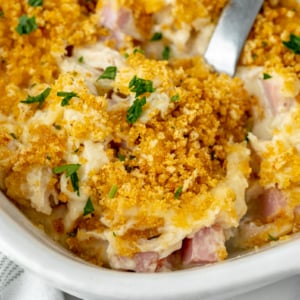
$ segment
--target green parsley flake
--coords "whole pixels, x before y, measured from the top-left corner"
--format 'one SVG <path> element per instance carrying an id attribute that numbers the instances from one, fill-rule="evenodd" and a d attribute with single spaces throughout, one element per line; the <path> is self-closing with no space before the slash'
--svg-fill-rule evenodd
<path id="1" fill-rule="evenodd" d="M 109 79 L 114 80 L 116 77 L 117 71 L 117 67 L 115 66 L 110 66 L 106 68 L 102 74 L 102 75 L 99 76 L 97 80 L 102 79 Z"/>
<path id="2" fill-rule="evenodd" d="M 32 17 L 31 18 L 26 15 L 21 15 L 23 16 L 19 17 L 19 22 L 16 28 L 17 33 L 20 35 L 29 34 L 37 29 L 38 29 L 38 24 L 37 26 L 35 18 L 34 16 Z"/>
<path id="3" fill-rule="evenodd" d="M 61 102 L 61 106 L 65 106 L 69 105 L 70 100 L 74 97 L 78 97 L 78 95 L 76 93 L 72 92 L 68 92 L 60 91 L 62 92 L 57 92 L 57 96 L 62 97 L 63 97 L 62 101 Z"/>
<path id="4" fill-rule="evenodd" d="M 33 6 L 31 7 L 36 7 L 44 5 L 43 4 L 43 0 L 28 0 L 28 5 Z"/>
<path id="5" fill-rule="evenodd" d="M 125 157 L 126 159 L 125 155 L 124 155 L 119 152 L 117 155 L 119 160 L 121 161 L 125 161 Z"/>
<path id="6" fill-rule="evenodd" d="M 138 97 L 143 94 L 147 92 L 151 93 L 155 91 L 155 88 L 153 88 L 153 83 L 152 81 L 143 79 L 136 76 L 135 75 L 129 83 L 129 88 L 131 92 L 135 92 L 136 94 L 135 98 L 136 97 Z"/>
<path id="7" fill-rule="evenodd" d="M 16 135 L 12 132 L 8 134 L 14 139 L 17 139 Z"/>
<path id="8" fill-rule="evenodd" d="M 173 95 L 170 100 L 172 102 L 177 102 L 179 99 L 179 94 L 175 94 L 177 95 Z"/>
<path id="9" fill-rule="evenodd" d="M 56 130 L 61 130 L 62 128 L 62 126 L 58 124 L 54 123 L 53 126 Z"/>
<path id="10" fill-rule="evenodd" d="M 268 234 L 268 237 L 269 241 L 278 241 L 278 238 L 275 237 L 270 234 Z"/>
<path id="11" fill-rule="evenodd" d="M 143 50 L 139 48 L 135 48 L 133 51 L 133 54 L 139 53 L 143 55 L 145 54 L 144 50 Z"/>
<path id="12" fill-rule="evenodd" d="M 64 165 L 53 168 L 53 172 L 56 174 L 66 173 L 66 177 L 70 177 L 72 186 L 74 191 L 77 192 L 78 197 L 80 195 L 79 191 L 79 187 L 78 183 L 79 181 L 78 177 L 77 172 L 81 165 L 79 164 L 67 164 L 65 165 Z"/>
<path id="13" fill-rule="evenodd" d="M 179 199 L 183 189 L 182 185 L 181 187 L 180 187 L 175 191 L 174 196 L 175 199 Z"/>
<path id="14" fill-rule="evenodd" d="M 288 41 L 283 41 L 283 45 L 287 48 L 291 50 L 292 52 L 296 54 L 300 54 L 300 37 L 296 35 L 292 34 L 290 36 L 290 40 Z"/>
<path id="15" fill-rule="evenodd" d="M 113 199 L 115 196 L 118 190 L 118 187 L 115 185 L 113 185 L 110 190 L 108 194 L 108 198 Z"/>
<path id="16" fill-rule="evenodd" d="M 263 80 L 266 80 L 271 78 L 273 77 L 269 74 L 265 73 L 263 73 Z"/>
<path id="17" fill-rule="evenodd" d="M 84 208 L 84 210 L 83 215 L 85 216 L 95 211 L 91 198 L 89 197 Z"/>
<path id="18" fill-rule="evenodd" d="M 4 17 L 5 15 L 3 11 L 0 11 L 0 17 Z"/>
<path id="19" fill-rule="evenodd" d="M 51 90 L 51 88 L 46 88 L 42 93 L 36 96 L 30 96 L 29 94 L 26 100 L 22 100 L 21 103 L 30 104 L 34 103 L 38 103 L 38 107 L 40 107 L 44 102 L 49 95 Z"/>
<path id="20" fill-rule="evenodd" d="M 82 64 L 83 62 L 84 64 L 84 57 L 82 56 L 78 58 L 78 62 Z"/>
<path id="21" fill-rule="evenodd" d="M 128 123 L 132 124 L 136 122 L 141 115 L 142 113 L 142 108 L 146 103 L 146 97 L 142 97 L 144 98 L 136 98 L 132 105 L 128 109 L 126 118 Z"/>
<path id="22" fill-rule="evenodd" d="M 164 51 L 163 49 L 162 56 L 163 60 L 169 60 L 170 58 L 171 50 L 169 46 L 165 46 Z"/>
<path id="23" fill-rule="evenodd" d="M 155 32 L 152 37 L 150 41 L 157 41 L 161 40 L 163 36 L 161 32 Z"/>

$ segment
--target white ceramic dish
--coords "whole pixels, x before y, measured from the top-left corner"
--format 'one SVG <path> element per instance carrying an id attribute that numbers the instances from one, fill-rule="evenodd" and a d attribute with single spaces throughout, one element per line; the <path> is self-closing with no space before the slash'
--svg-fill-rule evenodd
<path id="1" fill-rule="evenodd" d="M 204 299 L 215 300 L 238 295 L 300 273 L 300 239 L 293 238 L 289 241 L 259 250 L 259 251 L 238 257 L 213 265 L 169 273 L 140 274 L 103 269 L 89 264 L 77 258 L 53 242 L 32 224 L 0 193 L 0 249 L 19 264 L 42 277 L 50 284 L 76 296 L 91 300 L 102 299 L 128 299 L 132 300 L 163 299 Z"/>

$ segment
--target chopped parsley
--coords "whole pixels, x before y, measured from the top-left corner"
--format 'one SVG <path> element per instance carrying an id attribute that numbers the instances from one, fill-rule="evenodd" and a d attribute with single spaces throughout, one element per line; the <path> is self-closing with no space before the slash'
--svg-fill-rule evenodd
<path id="1" fill-rule="evenodd" d="M 16 135 L 12 132 L 8 134 L 14 139 L 17 139 Z"/>
<path id="2" fill-rule="evenodd" d="M 91 198 L 89 197 L 84 208 L 84 210 L 83 215 L 85 216 L 95 211 Z"/>
<path id="3" fill-rule="evenodd" d="M 290 40 L 288 41 L 283 41 L 283 45 L 287 48 L 291 50 L 292 52 L 296 54 L 300 54 L 300 37 L 296 35 L 292 34 L 290 36 Z"/>
<path id="4" fill-rule="evenodd" d="M 28 5 L 35 7 L 42 6 L 43 4 L 43 0 L 28 0 Z"/>
<path id="5" fill-rule="evenodd" d="M 119 152 L 117 155 L 119 160 L 121 161 L 125 161 L 125 157 L 126 159 L 125 155 L 124 155 Z"/>
<path id="6" fill-rule="evenodd" d="M 181 187 L 180 187 L 175 191 L 174 196 L 175 199 L 179 199 L 183 189 L 182 185 Z"/>
<path id="7" fill-rule="evenodd" d="M 79 96 L 75 93 L 73 92 L 69 92 L 59 91 L 61 92 L 57 92 L 57 96 L 62 97 L 63 97 L 62 101 L 61 102 L 61 106 L 65 106 L 69 105 L 70 100 L 74 97 L 78 97 Z"/>
<path id="8" fill-rule="evenodd" d="M 279 239 L 270 234 L 268 234 L 268 237 L 269 241 L 276 241 Z"/>
<path id="9" fill-rule="evenodd" d="M 112 185 L 112 186 L 108 194 L 108 198 L 113 199 L 115 196 L 117 192 L 118 188 L 116 185 Z"/>
<path id="10" fill-rule="evenodd" d="M 271 78 L 273 77 L 269 74 L 265 73 L 263 73 L 263 80 L 266 80 Z"/>
<path id="11" fill-rule="evenodd" d="M 155 32 L 150 40 L 151 41 L 157 41 L 161 40 L 163 36 L 161 32 Z"/>
<path id="12" fill-rule="evenodd" d="M 53 126 L 56 130 L 61 130 L 62 128 L 62 126 L 58 124 L 54 123 Z"/>
<path id="13" fill-rule="evenodd" d="M 79 183 L 78 185 L 79 180 L 78 177 L 77 172 L 81 165 L 79 164 L 67 164 L 65 165 L 64 165 L 53 168 L 53 172 L 56 174 L 60 174 L 65 172 L 67 178 L 70 177 L 72 186 L 74 191 L 77 192 L 78 197 L 80 195 L 79 190 Z"/>
<path id="14" fill-rule="evenodd" d="M 82 64 L 83 62 L 84 64 L 84 58 L 85 57 L 81 56 L 78 58 L 78 62 Z"/>
<path id="15" fill-rule="evenodd" d="M 4 15 L 5 15 L 3 11 L 0 11 L 0 17 L 4 17 Z"/>
<path id="16" fill-rule="evenodd" d="M 177 102 L 179 99 L 179 94 L 175 94 L 177 95 L 173 95 L 170 100 L 172 102 Z"/>
<path id="17" fill-rule="evenodd" d="M 44 102 L 49 95 L 51 90 L 51 88 L 46 88 L 42 93 L 36 96 L 30 96 L 29 94 L 26 100 L 22 100 L 21 103 L 30 104 L 34 103 L 38 103 L 38 107 L 40 107 Z"/>
<path id="18" fill-rule="evenodd" d="M 147 80 L 134 76 L 130 82 L 129 83 L 129 88 L 131 92 L 135 92 L 135 99 L 133 103 L 129 108 L 127 112 L 126 118 L 128 123 L 132 124 L 135 123 L 142 113 L 142 108 L 146 103 L 146 97 L 139 98 L 139 96 L 143 95 L 145 93 L 151 93 L 155 91 L 155 88 L 153 87 L 153 83 L 151 80 Z"/>
<path id="19" fill-rule="evenodd" d="M 245 136 L 245 140 L 248 144 L 250 142 L 249 137 L 249 132 L 247 132 Z"/>
<path id="20" fill-rule="evenodd" d="M 128 123 L 132 124 L 136 122 L 139 117 L 141 116 L 142 112 L 142 108 L 146 103 L 146 97 L 142 97 L 144 98 L 136 98 L 132 105 L 128 109 L 126 118 Z"/>
<path id="21" fill-rule="evenodd" d="M 170 58 L 171 50 L 169 46 L 165 46 L 164 51 L 163 49 L 162 56 L 163 60 L 169 60 Z"/>
<path id="22" fill-rule="evenodd" d="M 103 73 L 99 76 L 97 80 L 102 79 L 109 79 L 114 80 L 116 76 L 117 71 L 117 67 L 115 66 L 110 66 L 106 68 Z"/>
<path id="23" fill-rule="evenodd" d="M 144 50 L 143 50 L 139 48 L 135 48 L 133 51 L 133 54 L 139 53 L 143 55 L 145 54 Z"/>
<path id="24" fill-rule="evenodd" d="M 16 28 L 17 33 L 20 35 L 29 34 L 37 29 L 38 29 L 38 24 L 37 26 L 35 18 L 34 16 L 32 17 L 31 18 L 26 15 L 21 15 L 23 16 L 19 17 L 19 22 Z"/>
<path id="25" fill-rule="evenodd" d="M 254 53 L 251 55 L 251 56 L 253 60 L 256 60 L 258 57 L 258 55 Z"/>
<path id="26" fill-rule="evenodd" d="M 136 76 L 134 76 L 129 83 L 129 88 L 131 92 L 135 92 L 136 94 L 135 98 L 136 97 L 138 97 L 143 94 L 147 92 L 151 93 L 155 91 L 155 88 L 153 87 L 153 83 L 151 80 L 147 80 L 140 78 L 139 78 Z"/>

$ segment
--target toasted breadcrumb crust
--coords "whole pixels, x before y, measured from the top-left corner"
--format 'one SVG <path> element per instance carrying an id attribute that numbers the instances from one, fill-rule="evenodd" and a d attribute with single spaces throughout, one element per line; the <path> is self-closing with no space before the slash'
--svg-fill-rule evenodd
<path id="1" fill-rule="evenodd" d="M 86 6 L 78 4 L 78 2 L 73 0 L 57 1 L 43 0 L 43 6 L 32 7 L 25 1 L 4 2 L 0 4 L 0 11 L 4 13 L 0 18 L 0 57 L 1 61 L 0 70 L 0 80 L 1 102 L 0 109 L 1 113 L 8 114 L 12 113 L 16 104 L 26 96 L 25 89 L 37 83 L 52 83 L 57 77 L 59 73 L 58 61 L 67 53 L 69 46 L 69 51 L 74 47 L 87 44 L 94 43 L 98 40 L 100 36 L 105 34 L 105 30 L 97 26 L 98 19 L 96 14 L 88 12 Z M 35 16 L 38 29 L 27 35 L 20 35 L 16 32 L 19 16 L 26 15 L 30 17 Z"/>

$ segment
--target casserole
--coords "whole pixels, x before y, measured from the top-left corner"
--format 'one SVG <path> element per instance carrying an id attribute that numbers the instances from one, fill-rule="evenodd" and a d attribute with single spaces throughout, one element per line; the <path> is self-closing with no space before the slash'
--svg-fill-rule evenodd
<path id="1" fill-rule="evenodd" d="M 79 267 L 81 276 L 87 271 L 97 277 L 94 273 L 109 274 L 107 278 L 125 288 L 118 297 L 141 297 L 138 291 L 134 295 L 130 286 L 126 291 L 127 277 L 139 284 L 154 297 L 172 297 L 176 294 L 191 296 L 212 294 L 213 281 L 204 281 L 200 289 L 193 285 L 197 276 L 209 278 L 215 274 L 224 280 L 227 264 L 246 274 L 239 262 L 243 260 L 260 262 L 273 252 L 275 257 L 292 250 L 296 241 L 279 244 L 299 229 L 298 153 L 299 83 L 297 64 L 298 41 L 297 30 L 293 26 L 279 35 L 278 28 L 269 22 L 262 32 L 250 36 L 237 74 L 244 82 L 213 73 L 200 59 L 187 57 L 201 54 L 221 7 L 215 3 L 215 9 L 202 10 L 201 15 L 193 15 L 193 3 L 187 7 L 175 4 L 175 13 L 169 20 L 170 1 L 162 8 L 157 0 L 150 4 L 126 2 L 125 10 L 120 1 L 100 1 L 100 21 L 109 31 L 100 37 L 109 39 L 96 44 L 97 30 L 93 31 L 86 42 L 93 42 L 93 46 L 82 46 L 76 34 L 69 39 L 75 43 L 64 49 L 65 56 L 58 55 L 60 45 L 41 44 L 43 52 L 50 47 L 57 55 L 59 68 L 53 60 L 49 61 L 50 75 L 47 68 L 24 68 L 21 76 L 16 76 L 10 62 L 10 56 L 3 50 L 9 63 L 3 59 L 5 79 L 13 82 L 3 100 L 1 164 L 1 188 L 23 211 L 39 227 L 83 258 L 98 265 L 118 269 L 140 272 L 169 271 L 222 260 L 237 249 L 245 249 L 270 243 L 272 248 L 266 251 L 262 248 L 257 254 L 245 254 L 217 265 L 155 276 L 144 274 L 140 276 L 99 269 L 82 262 L 46 240 L 2 198 L 2 219 L 6 222 L 3 249 L 26 267 L 27 262 L 15 255 L 9 241 L 19 230 L 6 213 L 19 220 L 24 227 L 44 242 L 44 246 L 23 231 L 19 236 L 28 238 L 29 245 L 24 242 L 24 251 L 33 244 L 38 253 L 48 253 L 47 246 L 65 256 L 55 256 L 58 261 L 62 259 L 62 265 L 69 264 L 72 274 L 66 273 L 53 283 L 68 291 L 77 279 L 67 280 Z M 297 10 L 274 1 L 267 1 L 254 29 L 254 34 L 266 20 L 278 18 L 279 27 L 292 20 L 289 24 L 297 24 Z M 43 8 L 28 7 L 28 12 L 38 13 L 40 29 L 33 18 L 21 16 L 14 36 L 16 43 L 24 40 L 19 37 L 33 32 L 30 38 L 43 37 L 44 28 L 42 21 L 50 22 Z M 275 271 L 275 267 L 259 275 L 255 281 L 263 278 L 265 283 L 285 275 L 287 265 Z M 138 26 L 141 17 L 153 17 L 153 36 L 150 43 L 142 33 L 149 36 L 148 27 Z M 86 12 L 77 11 L 85 31 L 95 22 L 96 14 L 85 23 Z M 110 292 L 98 288 L 97 284 L 91 288 L 90 296 L 101 295 L 111 297 Z M 177 282 L 182 273 L 188 279 L 191 273 L 196 276 L 181 288 Z M 190 9 L 178 25 L 173 18 L 186 7 Z M 223 281 L 223 289 L 214 291 L 215 296 L 229 288 L 229 282 Z M 27 89 L 15 88 L 28 78 L 30 84 Z M 89 294 L 85 281 L 76 291 Z M 9 115 L 10 103 L 6 98 L 15 100 L 13 114 Z M 265 40 L 270 29 L 273 35 L 269 45 Z M 247 279 L 237 276 L 243 290 Z M 143 285 L 143 278 L 148 278 L 152 286 Z M 153 46 L 163 35 L 167 39 Z M 273 59 L 273 52 L 285 53 Z M 146 51 L 135 47 L 136 40 Z M 54 8 L 45 2 L 46 11 Z M 40 273 L 39 266 L 34 264 L 33 269 Z M 167 292 L 160 287 L 162 283 L 167 287 Z M 94 9 L 88 3 L 85 10 Z M 291 272 L 297 272 L 296 263 Z M 171 291 L 168 284 L 177 288 Z M 250 106 L 255 108 L 251 116 Z M 123 47 L 129 51 L 122 54 Z M 265 56 L 266 66 L 261 62 Z M 140 6 L 141 11 L 133 10 Z M 250 152 L 253 156 L 250 164 Z M 270 53 L 263 49 L 270 48 Z"/>

